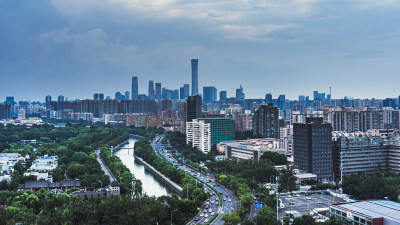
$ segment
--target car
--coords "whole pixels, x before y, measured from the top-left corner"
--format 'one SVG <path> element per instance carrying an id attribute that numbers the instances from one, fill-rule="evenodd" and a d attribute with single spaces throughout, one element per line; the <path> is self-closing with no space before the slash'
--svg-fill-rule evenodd
<path id="1" fill-rule="evenodd" d="M 227 193 L 226 195 L 225 193 L 225 197 L 228 197 Z"/>
<path id="2" fill-rule="evenodd" d="M 210 219 L 205 219 L 204 221 L 206 224 L 209 220 Z"/>
<path id="3" fill-rule="evenodd" d="M 317 204 L 323 204 L 323 202 L 322 201 L 318 201 Z"/>
<path id="4" fill-rule="evenodd" d="M 295 205 L 295 203 L 293 202 L 289 202 L 289 205 Z"/>
<path id="5" fill-rule="evenodd" d="M 223 201 L 226 201 L 226 198 L 224 198 Z"/>
<path id="6" fill-rule="evenodd" d="M 212 211 L 211 207 L 208 211 L 210 214 Z"/>
<path id="7" fill-rule="evenodd" d="M 200 217 L 204 217 L 204 214 L 202 213 L 201 212 Z"/>
<path id="8" fill-rule="evenodd" d="M 311 200 L 311 197 L 307 197 L 304 199 L 308 200 Z"/>
<path id="9" fill-rule="evenodd" d="M 208 217 L 208 216 L 207 212 L 205 215 L 204 213 L 204 217 Z"/>
<path id="10" fill-rule="evenodd" d="M 215 212 L 213 212 L 209 215 L 214 216 L 215 214 Z"/>
<path id="11" fill-rule="evenodd" d="M 231 199 L 228 199 L 228 202 L 231 202 Z"/>
<path id="12" fill-rule="evenodd" d="M 199 219 L 201 218 L 197 217 L 196 216 L 195 221 L 199 221 Z"/>
<path id="13" fill-rule="evenodd" d="M 208 209 L 210 207 L 207 205 L 206 204 L 205 209 Z"/>

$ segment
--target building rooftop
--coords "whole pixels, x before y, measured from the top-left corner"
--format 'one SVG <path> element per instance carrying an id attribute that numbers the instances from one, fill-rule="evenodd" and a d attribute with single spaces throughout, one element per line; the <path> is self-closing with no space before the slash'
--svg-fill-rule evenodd
<path id="1" fill-rule="evenodd" d="M 340 208 L 369 216 L 373 218 L 379 218 L 383 217 L 385 220 L 385 224 L 400 224 L 400 203 L 395 202 L 386 200 L 378 200 L 374 201 L 364 201 L 351 203 L 339 204 L 333 206 Z"/>

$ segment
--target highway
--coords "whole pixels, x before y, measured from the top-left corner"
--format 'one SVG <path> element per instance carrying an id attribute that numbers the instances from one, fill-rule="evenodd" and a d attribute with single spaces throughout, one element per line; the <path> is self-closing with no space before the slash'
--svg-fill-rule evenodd
<path id="1" fill-rule="evenodd" d="M 160 144 L 164 136 L 162 135 L 157 135 L 151 143 L 152 148 L 156 153 L 170 162 L 176 166 L 180 169 L 192 175 L 200 181 L 204 182 L 214 187 L 216 191 L 220 194 L 223 200 L 222 202 L 222 206 L 219 206 L 219 202 L 218 195 L 210 188 L 205 185 L 204 186 L 205 191 L 210 193 L 211 197 L 204 202 L 201 209 L 196 217 L 187 224 L 204 224 L 208 222 L 212 218 L 214 214 L 218 213 L 218 217 L 210 224 L 214 224 L 223 225 L 221 218 L 223 214 L 232 212 L 238 208 L 238 203 L 237 199 L 232 192 L 222 185 L 216 182 L 213 176 L 210 175 L 206 176 L 182 164 L 175 159 L 166 152 L 164 146 Z"/>

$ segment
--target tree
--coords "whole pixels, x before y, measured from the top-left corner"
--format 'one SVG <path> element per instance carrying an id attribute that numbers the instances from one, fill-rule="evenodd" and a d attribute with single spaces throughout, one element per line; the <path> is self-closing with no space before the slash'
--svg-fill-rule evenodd
<path id="1" fill-rule="evenodd" d="M 264 206 L 259 212 L 256 216 L 256 224 L 259 225 L 273 225 L 277 223 L 276 213 L 275 212 L 272 208 L 268 206 Z"/>
<path id="2" fill-rule="evenodd" d="M 135 192 L 135 197 L 138 198 L 142 196 L 142 193 L 143 189 L 141 180 L 137 179 L 135 179 L 135 187 L 134 194 Z"/>
<path id="3" fill-rule="evenodd" d="M 225 214 L 222 216 L 221 220 L 224 221 L 224 225 L 236 225 L 240 223 L 241 221 L 241 219 L 238 212 L 237 211 L 233 211 L 233 212 Z"/>
<path id="4" fill-rule="evenodd" d="M 294 167 L 292 166 L 286 166 L 286 168 L 283 168 L 281 172 L 280 179 L 280 185 L 283 190 L 291 192 L 297 189 L 296 179 L 297 181 L 297 179 L 294 174 Z"/>

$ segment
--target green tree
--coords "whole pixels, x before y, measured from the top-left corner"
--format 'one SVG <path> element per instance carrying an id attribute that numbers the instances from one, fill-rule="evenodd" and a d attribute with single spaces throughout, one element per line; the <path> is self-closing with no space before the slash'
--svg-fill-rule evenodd
<path id="1" fill-rule="evenodd" d="M 259 225 L 272 225 L 277 224 L 276 212 L 270 207 L 268 206 L 264 206 L 259 212 L 256 216 L 256 224 Z"/>
<path id="2" fill-rule="evenodd" d="M 222 221 L 224 221 L 224 224 L 227 225 L 236 225 L 240 223 L 241 221 L 241 219 L 239 213 L 236 211 L 232 211 L 234 212 L 224 214 L 221 218 Z"/>

